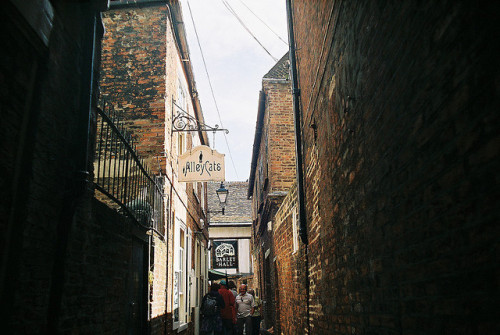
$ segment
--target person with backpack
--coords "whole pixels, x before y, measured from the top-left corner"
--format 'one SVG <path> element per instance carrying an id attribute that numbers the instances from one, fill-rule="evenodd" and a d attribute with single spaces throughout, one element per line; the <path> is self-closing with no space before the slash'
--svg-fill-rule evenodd
<path id="1" fill-rule="evenodd" d="M 210 291 L 203 297 L 201 305 L 200 312 L 202 319 L 200 333 L 206 335 L 222 335 L 223 329 L 221 316 L 220 311 L 225 307 L 225 303 L 223 298 L 219 292 L 220 285 L 216 283 L 212 283 Z"/>

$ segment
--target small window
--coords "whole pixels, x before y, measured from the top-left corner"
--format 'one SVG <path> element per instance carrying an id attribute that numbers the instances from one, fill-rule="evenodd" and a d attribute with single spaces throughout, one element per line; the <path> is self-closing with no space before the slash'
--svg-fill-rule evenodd
<path id="1" fill-rule="evenodd" d="M 297 208 L 296 205 L 293 209 L 292 214 L 292 221 L 293 241 L 293 252 L 291 253 L 295 253 L 298 251 L 299 247 L 299 241 L 297 213 Z"/>
<path id="2" fill-rule="evenodd" d="M 179 156 L 183 154 L 185 151 L 186 140 L 185 139 L 185 133 L 179 132 L 178 135 L 178 154 Z"/>

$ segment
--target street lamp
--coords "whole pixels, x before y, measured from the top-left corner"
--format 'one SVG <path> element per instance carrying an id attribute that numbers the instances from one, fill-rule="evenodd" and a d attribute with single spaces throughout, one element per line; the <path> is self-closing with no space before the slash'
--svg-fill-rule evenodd
<path id="1" fill-rule="evenodd" d="M 222 213 L 224 216 L 224 212 L 227 199 L 227 196 L 229 192 L 224 186 L 223 182 L 221 182 L 220 188 L 216 190 L 216 193 L 219 199 L 220 205 L 222 209 Z"/>
<path id="2" fill-rule="evenodd" d="M 222 213 L 223 216 L 225 212 L 226 200 L 227 202 L 227 196 L 229 192 L 224 186 L 223 182 L 221 182 L 220 186 L 216 191 L 216 193 L 218 197 L 220 206 L 221 206 L 221 211 L 214 211 L 208 210 L 207 213 L 212 214 Z"/>

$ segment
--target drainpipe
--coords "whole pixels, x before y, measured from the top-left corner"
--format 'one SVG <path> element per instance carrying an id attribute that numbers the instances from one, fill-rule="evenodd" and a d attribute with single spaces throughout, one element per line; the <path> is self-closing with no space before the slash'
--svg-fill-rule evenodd
<path id="1" fill-rule="evenodd" d="M 291 0 L 287 0 L 287 12 L 289 41 L 289 55 L 292 83 L 293 105 L 294 114 L 295 136 L 296 161 L 297 179 L 297 187 L 299 210 L 299 215 L 300 225 L 299 234 L 301 239 L 304 244 L 308 245 L 307 234 L 307 225 L 304 201 L 303 168 L 302 145 L 301 125 L 300 102 L 300 90 L 298 86 L 297 72 L 295 52 L 295 44 L 293 26 L 293 19 L 291 9 Z"/>
<path id="2" fill-rule="evenodd" d="M 308 244 L 307 227 L 307 222 L 305 208 L 304 179 L 303 170 L 302 141 L 300 103 L 300 89 L 298 84 L 296 58 L 295 51 L 295 44 L 291 0 L 286 1 L 288 27 L 289 49 L 289 55 L 292 84 L 294 118 L 295 134 L 296 164 L 297 191 L 299 212 L 299 235 L 302 241 L 305 245 L 305 270 L 306 276 L 305 280 L 306 298 L 307 329 L 307 333 L 310 334 L 310 306 L 309 299 L 310 295 L 309 278 Z"/>

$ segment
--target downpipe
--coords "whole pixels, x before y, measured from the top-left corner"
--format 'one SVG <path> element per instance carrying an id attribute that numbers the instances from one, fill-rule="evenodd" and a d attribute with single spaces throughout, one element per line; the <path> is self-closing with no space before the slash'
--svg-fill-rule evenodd
<path id="1" fill-rule="evenodd" d="M 307 222 L 305 207 L 304 180 L 302 142 L 301 122 L 300 99 L 300 90 L 298 82 L 296 57 L 292 7 L 291 0 L 287 0 L 286 3 L 288 29 L 290 69 L 292 82 L 293 110 L 294 114 L 295 145 L 296 157 L 296 164 L 297 192 L 299 212 L 299 235 L 305 246 L 305 268 L 306 278 L 305 282 L 306 296 L 307 331 L 310 335 L 310 304 L 309 299 L 310 295 L 309 274 L 308 245 Z"/>

